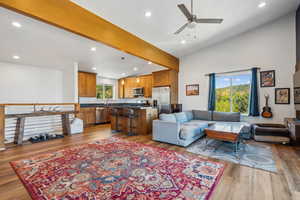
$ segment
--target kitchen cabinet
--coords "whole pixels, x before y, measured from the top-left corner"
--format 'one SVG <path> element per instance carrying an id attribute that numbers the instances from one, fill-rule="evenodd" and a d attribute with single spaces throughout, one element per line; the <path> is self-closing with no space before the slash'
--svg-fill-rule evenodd
<path id="1" fill-rule="evenodd" d="M 178 102 L 178 72 L 174 70 L 164 70 L 155 72 L 152 73 L 153 77 L 153 87 L 163 87 L 167 86 L 170 87 L 171 93 L 171 104 L 177 104 Z"/>
<path id="2" fill-rule="evenodd" d="M 125 88 L 125 79 L 119 79 L 118 82 L 118 98 L 121 98 L 119 99 L 125 98 L 125 90 L 124 92 Z"/>
<path id="3" fill-rule="evenodd" d="M 147 99 L 148 98 L 152 96 L 152 74 L 148 75 L 144 75 L 135 77 L 128 77 L 123 79 L 119 79 L 118 84 L 119 98 L 134 98 L 133 91 L 134 88 L 144 88 L 144 95 Z"/>
<path id="4" fill-rule="evenodd" d="M 96 122 L 96 107 L 83 107 L 85 108 L 80 108 L 80 111 L 78 115 L 76 116 L 79 118 L 83 120 L 84 126 L 85 127 L 86 127 L 90 125 L 94 125 Z"/>
<path id="5" fill-rule="evenodd" d="M 133 91 L 133 89 L 137 87 L 137 78 L 135 77 L 128 77 L 130 78 L 126 78 L 125 81 L 125 88 L 124 92 L 125 92 L 124 94 L 125 98 L 134 98 Z"/>
<path id="6" fill-rule="evenodd" d="M 78 91 L 79 97 L 96 97 L 96 74 L 87 72 L 78 72 Z"/>
<path id="7" fill-rule="evenodd" d="M 173 73 L 172 71 L 174 70 L 164 70 L 155 72 L 151 73 L 153 74 L 153 87 L 161 87 L 168 86 L 172 85 L 172 79 Z"/>
<path id="8" fill-rule="evenodd" d="M 141 76 L 140 79 L 141 87 L 145 88 L 144 89 L 144 97 L 147 98 L 151 98 L 152 96 L 152 75 L 143 75 L 145 76 Z"/>

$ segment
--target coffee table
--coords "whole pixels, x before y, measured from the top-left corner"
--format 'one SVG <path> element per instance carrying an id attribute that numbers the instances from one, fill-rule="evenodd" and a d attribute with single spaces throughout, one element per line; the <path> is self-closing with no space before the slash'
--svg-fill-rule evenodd
<path id="1" fill-rule="evenodd" d="M 207 138 L 209 138 L 217 140 L 229 142 L 233 143 L 235 147 L 234 150 L 237 157 L 239 158 L 239 148 L 240 144 L 242 141 L 241 132 L 244 127 L 244 125 L 237 123 L 217 123 L 205 129 L 206 139 L 206 147 L 207 145 Z"/>

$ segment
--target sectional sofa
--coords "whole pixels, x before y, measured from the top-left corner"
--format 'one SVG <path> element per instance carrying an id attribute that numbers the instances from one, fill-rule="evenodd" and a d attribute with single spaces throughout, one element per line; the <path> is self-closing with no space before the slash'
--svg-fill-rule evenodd
<path id="1" fill-rule="evenodd" d="M 168 143 L 186 147 L 195 141 L 204 136 L 204 129 L 216 123 L 241 123 L 245 125 L 243 131 L 247 135 L 250 131 L 250 125 L 246 122 L 241 122 L 241 117 L 240 113 L 214 112 L 210 111 L 192 110 L 194 111 L 189 111 L 171 114 L 161 114 L 158 120 L 153 120 L 153 140 Z"/>

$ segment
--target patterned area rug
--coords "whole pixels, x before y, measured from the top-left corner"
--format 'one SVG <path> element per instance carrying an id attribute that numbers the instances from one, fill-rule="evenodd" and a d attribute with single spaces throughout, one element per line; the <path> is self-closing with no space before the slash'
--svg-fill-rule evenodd
<path id="1" fill-rule="evenodd" d="M 277 172 L 276 166 L 275 162 L 273 158 L 271 147 L 263 144 L 252 141 L 248 142 L 245 144 L 241 145 L 241 148 L 239 152 L 239 160 L 236 156 L 234 151 L 234 147 L 232 143 L 219 141 L 218 140 L 208 139 L 207 147 L 205 143 L 205 139 L 200 139 L 189 147 L 188 147 L 187 151 L 209 157 L 215 158 L 232 162 L 238 164 L 273 172 Z"/>
<path id="2" fill-rule="evenodd" d="M 112 199 L 125 200 L 168 199 L 187 199 L 191 200 L 208 199 L 221 176 L 224 169 L 224 164 L 205 160 L 197 156 L 193 156 L 137 143 L 114 138 L 111 138 L 93 143 L 81 145 L 52 153 L 36 156 L 28 159 L 12 162 L 11 164 L 33 199 L 58 200 L 68 200 L 72 199 L 85 200 L 108 200 Z"/>

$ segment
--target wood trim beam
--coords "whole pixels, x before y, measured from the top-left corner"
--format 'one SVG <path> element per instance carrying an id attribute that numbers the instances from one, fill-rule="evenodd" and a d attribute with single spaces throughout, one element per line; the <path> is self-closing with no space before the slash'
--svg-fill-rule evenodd
<path id="1" fill-rule="evenodd" d="M 90 39 L 100 42 L 112 47 L 157 64 L 178 71 L 179 69 L 179 59 L 130 33 L 111 23 L 83 8 L 68 0 L 4 0 L 0 0 L 0 6 L 4 7 L 28 16 L 53 25 Z"/>
<path id="2" fill-rule="evenodd" d="M 5 106 L 1 105 L 0 106 L 0 151 L 6 150 L 5 149 L 5 142 L 4 144 L 5 138 Z"/>

